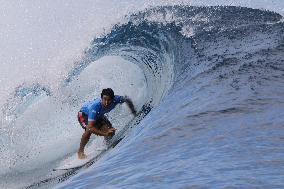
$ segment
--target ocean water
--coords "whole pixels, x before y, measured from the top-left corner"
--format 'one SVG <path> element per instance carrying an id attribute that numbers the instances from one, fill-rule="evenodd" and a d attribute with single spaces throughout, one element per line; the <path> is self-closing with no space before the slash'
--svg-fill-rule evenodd
<path id="1" fill-rule="evenodd" d="M 284 4 L 279 1 L 167 1 L 142 1 L 138 3 L 131 1 L 122 1 L 115 6 L 109 0 L 103 3 L 98 1 L 80 3 L 72 2 L 39 2 L 32 4 L 26 1 L 18 3 L 3 3 L 4 8 L 2 12 L 8 19 L 4 22 L 1 37 L 8 45 L 3 54 L 0 83 L 4 86 L 1 92 L 0 163 L 0 188 L 166 188 L 284 188 L 284 31 L 283 17 Z M 65 158 L 75 153 L 78 148 L 82 130 L 77 122 L 76 114 L 82 103 L 100 95 L 101 88 L 112 87 L 117 94 L 130 96 L 141 115 L 133 119 L 125 105 L 120 106 L 108 115 L 114 126 L 120 131 L 124 131 L 124 139 L 115 147 L 105 152 L 91 164 L 80 169 L 68 171 L 52 171 Z M 101 137 L 92 137 L 90 144 L 97 150 L 104 145 Z M 9 10 L 25 15 L 22 20 L 9 14 Z M 54 10 L 55 6 L 64 7 Z M 112 11 L 110 15 L 104 11 Z M 94 18 L 100 14 L 102 18 Z M 39 15 L 36 19 L 33 15 Z"/>

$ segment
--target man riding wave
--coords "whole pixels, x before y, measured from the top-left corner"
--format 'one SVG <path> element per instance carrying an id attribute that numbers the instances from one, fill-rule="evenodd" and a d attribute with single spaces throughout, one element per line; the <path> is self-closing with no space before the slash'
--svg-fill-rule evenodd
<path id="1" fill-rule="evenodd" d="M 84 153 L 84 149 L 90 138 L 91 134 L 95 134 L 100 136 L 104 136 L 106 140 L 110 139 L 111 137 L 115 135 L 115 130 L 110 122 L 104 115 L 104 114 L 109 112 L 113 109 L 119 104 L 126 103 L 135 117 L 136 111 L 132 102 L 129 98 L 125 96 L 114 95 L 112 88 L 102 89 L 101 98 L 97 98 L 92 101 L 85 103 L 78 113 L 78 120 L 83 129 L 85 130 L 81 138 L 80 147 L 78 151 L 78 158 L 83 159 L 86 157 Z"/>

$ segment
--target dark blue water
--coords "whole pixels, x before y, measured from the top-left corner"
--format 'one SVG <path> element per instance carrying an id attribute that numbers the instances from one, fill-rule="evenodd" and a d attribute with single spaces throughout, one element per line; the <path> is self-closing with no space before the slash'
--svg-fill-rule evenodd
<path id="1" fill-rule="evenodd" d="M 154 99 L 154 108 L 140 124 L 132 130 L 128 136 L 115 148 L 91 167 L 69 181 L 60 188 L 176 188 L 284 188 L 284 182 L 284 83 L 284 24 L 280 22 L 281 16 L 276 13 L 246 8 L 232 7 L 175 7 L 155 8 L 130 16 L 127 24 L 114 27 L 111 33 L 100 39 L 95 39 L 86 56 L 96 59 L 98 55 L 114 54 L 122 56 L 143 68 L 151 70 L 145 74 L 148 79 L 150 98 Z M 161 88 L 166 89 L 166 94 L 161 95 Z"/>

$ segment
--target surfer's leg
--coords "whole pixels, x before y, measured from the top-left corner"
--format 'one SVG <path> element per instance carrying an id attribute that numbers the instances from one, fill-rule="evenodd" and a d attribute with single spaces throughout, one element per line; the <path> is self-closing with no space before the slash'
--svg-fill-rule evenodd
<path id="1" fill-rule="evenodd" d="M 112 136 L 104 136 L 105 143 L 108 145 L 110 141 L 115 133 L 115 131 Z M 107 124 L 105 124 L 101 126 L 101 130 L 106 132 L 109 128 Z"/>
<path id="2" fill-rule="evenodd" d="M 103 116 L 101 120 L 101 124 L 103 125 L 107 125 L 108 128 L 113 128 L 113 127 L 111 123 L 107 118 L 106 116 Z"/>
<path id="3" fill-rule="evenodd" d="M 113 128 L 111 123 L 105 116 L 101 119 L 100 124 L 100 129 L 104 132 L 106 132 L 109 128 Z M 115 134 L 115 131 L 114 131 L 112 136 L 105 136 L 104 139 L 107 145 L 108 144 L 109 144 L 110 141 Z"/>
<path id="4" fill-rule="evenodd" d="M 78 149 L 78 158 L 80 159 L 84 159 L 86 157 L 84 153 L 84 149 L 90 138 L 91 134 L 92 133 L 88 130 L 86 130 L 83 134 L 81 139 L 79 151 Z"/>

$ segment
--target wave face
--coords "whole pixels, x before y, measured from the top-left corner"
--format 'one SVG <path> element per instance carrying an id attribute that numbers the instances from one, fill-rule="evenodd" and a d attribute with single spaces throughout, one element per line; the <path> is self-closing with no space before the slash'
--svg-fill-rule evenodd
<path id="1" fill-rule="evenodd" d="M 124 188 L 128 187 L 143 188 L 147 187 L 160 188 L 206 187 L 211 188 L 241 187 L 250 188 L 258 187 L 281 188 L 284 184 L 282 180 L 284 165 L 283 133 L 284 71 L 284 26 L 281 21 L 281 16 L 273 12 L 237 7 L 188 7 L 174 6 L 154 8 L 129 16 L 129 21 L 125 24 L 116 26 L 108 35 L 94 40 L 86 55 L 90 57 L 109 54 L 119 55 L 141 67 L 145 74 L 149 88 L 149 98 L 158 99 L 158 104 L 138 126 L 110 153 L 101 159 L 99 163 L 75 177 L 59 188 L 102 188 L 109 187 Z"/>
<path id="2" fill-rule="evenodd" d="M 138 108 L 142 108 L 145 103 L 152 109 L 139 125 L 133 128 L 119 144 L 88 169 L 82 170 L 80 174 L 57 186 L 59 188 L 105 188 L 109 187 L 122 188 L 130 187 L 141 188 L 191 188 L 215 188 L 238 187 L 253 188 L 257 187 L 272 188 L 283 188 L 284 152 L 283 143 L 284 123 L 284 25 L 279 14 L 261 10 L 237 7 L 204 7 L 168 6 L 149 9 L 127 16 L 125 24 L 118 24 L 106 35 L 94 39 L 89 47 L 85 50 L 84 55 L 75 65 L 62 83 L 61 90 L 56 95 L 44 87 L 38 87 L 40 92 L 34 92 L 34 102 L 44 96 L 42 103 L 50 109 L 64 106 L 63 110 L 59 111 L 60 119 L 67 120 L 61 111 L 75 114 L 78 107 L 88 97 L 79 95 L 81 90 L 86 94 L 96 94 L 105 82 L 101 82 L 90 91 L 86 85 L 81 86 L 79 81 L 88 82 L 94 79 L 85 76 L 95 71 L 92 67 L 96 61 L 109 56 L 122 58 L 126 66 L 122 70 L 112 69 L 116 76 L 110 79 L 123 83 L 129 82 L 133 88 L 115 83 L 134 98 Z M 54 128 L 52 133 L 46 133 L 45 139 L 58 146 L 67 145 L 64 149 L 59 147 L 53 156 L 33 156 L 42 158 L 42 162 L 36 162 L 36 170 L 46 174 L 51 166 L 69 153 L 74 153 L 79 140 L 78 131 L 68 130 L 67 132 L 61 128 Z M 24 112 L 21 107 L 38 110 L 22 101 L 15 106 L 8 101 L 6 107 L 13 107 L 13 111 L 3 112 L 13 114 L 15 119 Z M 55 186 L 54 184 L 62 181 L 65 176 L 57 175 L 54 180 L 50 179 L 40 182 L 41 178 L 28 188 Z M 32 160 L 29 153 L 15 152 L 9 154 L 5 153 L 5 157 L 15 156 L 30 166 Z M 16 173 L 21 176 L 17 162 L 10 162 L 9 167 L 4 168 L 9 171 L 5 179 Z M 40 149 L 32 149 L 39 153 L 53 149 L 43 141 Z M 19 142 L 13 143 L 14 138 L 5 135 L 12 149 Z M 119 127 L 123 127 L 130 119 L 126 115 Z M 62 134 L 67 140 L 59 140 L 59 136 L 54 137 L 54 132 Z M 120 120 L 121 108 L 114 116 L 114 120 Z M 119 76 L 128 77 L 127 81 L 119 80 Z M 75 142 L 67 141 L 77 135 Z M 56 121 L 58 113 L 51 117 Z M 25 162 L 23 155 L 29 156 Z M 38 136 L 32 141 L 41 140 Z M 133 64 L 139 67 L 132 68 Z M 29 175 L 34 175 L 28 170 Z"/>

